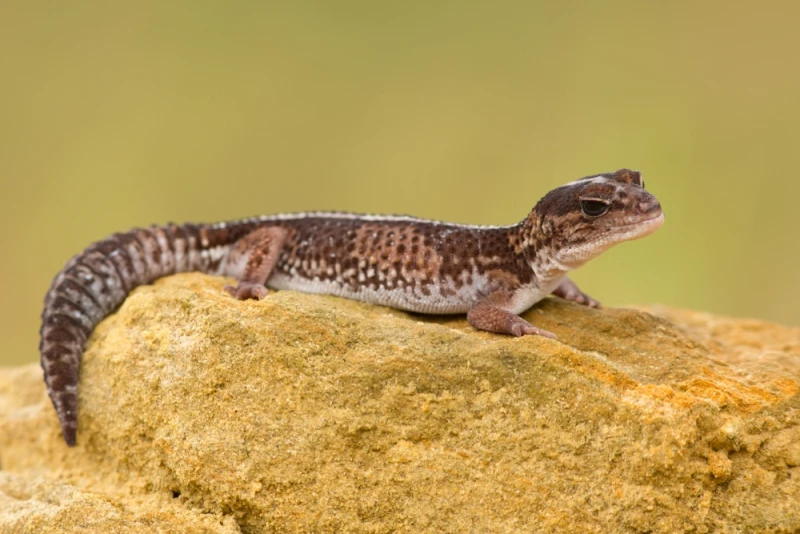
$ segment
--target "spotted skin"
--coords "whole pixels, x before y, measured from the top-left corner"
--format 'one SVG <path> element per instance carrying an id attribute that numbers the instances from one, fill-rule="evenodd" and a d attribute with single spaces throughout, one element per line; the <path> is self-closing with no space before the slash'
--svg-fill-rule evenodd
<path id="1" fill-rule="evenodd" d="M 623 170 L 578 179 L 548 193 L 519 224 L 499 227 L 460 225 L 400 216 L 357 215 L 337 212 L 304 213 L 258 217 L 228 223 L 169 225 L 115 234 L 94 244 L 72 258 L 56 276 L 46 296 L 42 318 L 40 350 L 44 378 L 67 444 L 75 445 L 78 419 L 77 391 L 81 355 L 94 327 L 116 309 L 134 288 L 173 273 L 195 271 L 235 277 L 239 284 L 224 288 L 237 299 L 266 298 L 268 287 L 339 296 L 416 312 L 436 314 L 465 313 L 470 324 L 477 329 L 509 335 L 555 336 L 530 324 L 518 315 L 550 293 L 587 306 L 599 307 L 599 303 L 583 293 L 564 275 L 617 243 L 650 234 L 660 226 L 664 217 L 657 199 L 645 190 L 638 171 Z"/>

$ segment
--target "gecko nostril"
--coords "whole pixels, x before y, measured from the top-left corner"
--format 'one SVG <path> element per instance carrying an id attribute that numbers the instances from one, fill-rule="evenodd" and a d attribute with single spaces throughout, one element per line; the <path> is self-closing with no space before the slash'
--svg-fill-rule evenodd
<path id="1" fill-rule="evenodd" d="M 661 207 L 659 202 L 655 200 L 640 202 L 638 205 L 638 209 L 640 213 L 645 214 L 661 210 Z"/>

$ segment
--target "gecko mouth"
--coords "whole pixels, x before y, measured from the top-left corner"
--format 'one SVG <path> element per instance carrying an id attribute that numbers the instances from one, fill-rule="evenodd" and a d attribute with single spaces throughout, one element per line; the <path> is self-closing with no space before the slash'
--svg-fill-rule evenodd
<path id="1" fill-rule="evenodd" d="M 662 225 L 664 221 L 664 213 L 660 211 L 655 215 L 648 218 L 633 222 L 619 225 L 616 225 L 615 228 L 623 229 L 635 227 L 640 226 L 649 227 L 654 226 L 656 229 Z"/>
<path id="2" fill-rule="evenodd" d="M 663 225 L 664 221 L 664 213 L 660 211 L 657 215 L 635 222 L 614 227 L 612 231 L 626 241 L 645 237 L 653 233 Z"/>

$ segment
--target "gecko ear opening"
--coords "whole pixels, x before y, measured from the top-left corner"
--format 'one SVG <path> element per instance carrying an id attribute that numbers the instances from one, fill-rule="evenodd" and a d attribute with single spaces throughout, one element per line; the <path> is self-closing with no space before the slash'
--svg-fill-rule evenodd
<path id="1" fill-rule="evenodd" d="M 581 199 L 580 202 L 582 212 L 589 217 L 598 217 L 604 215 L 610 208 L 610 203 L 599 199 Z"/>

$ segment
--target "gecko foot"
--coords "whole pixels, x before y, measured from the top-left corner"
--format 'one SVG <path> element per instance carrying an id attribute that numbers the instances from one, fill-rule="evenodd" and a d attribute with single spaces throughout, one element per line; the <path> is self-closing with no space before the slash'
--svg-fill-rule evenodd
<path id="1" fill-rule="evenodd" d="M 239 282 L 238 286 L 234 287 L 235 286 L 225 285 L 224 290 L 233 296 L 240 300 L 255 299 L 260 300 L 266 297 L 269 293 L 267 288 L 262 284 L 258 284 L 250 282 Z"/>
<path id="2" fill-rule="evenodd" d="M 576 284 L 567 278 L 551 293 L 566 300 L 592 308 L 602 308 L 601 303 L 581 291 Z"/>
<path id="3" fill-rule="evenodd" d="M 508 294 L 496 293 L 471 308 L 466 315 L 470 325 L 477 329 L 497 333 L 517 336 L 532 335 L 538 335 L 553 339 L 557 338 L 554 334 L 548 331 L 538 328 L 519 316 L 493 303 L 499 301 L 507 300 Z"/>

